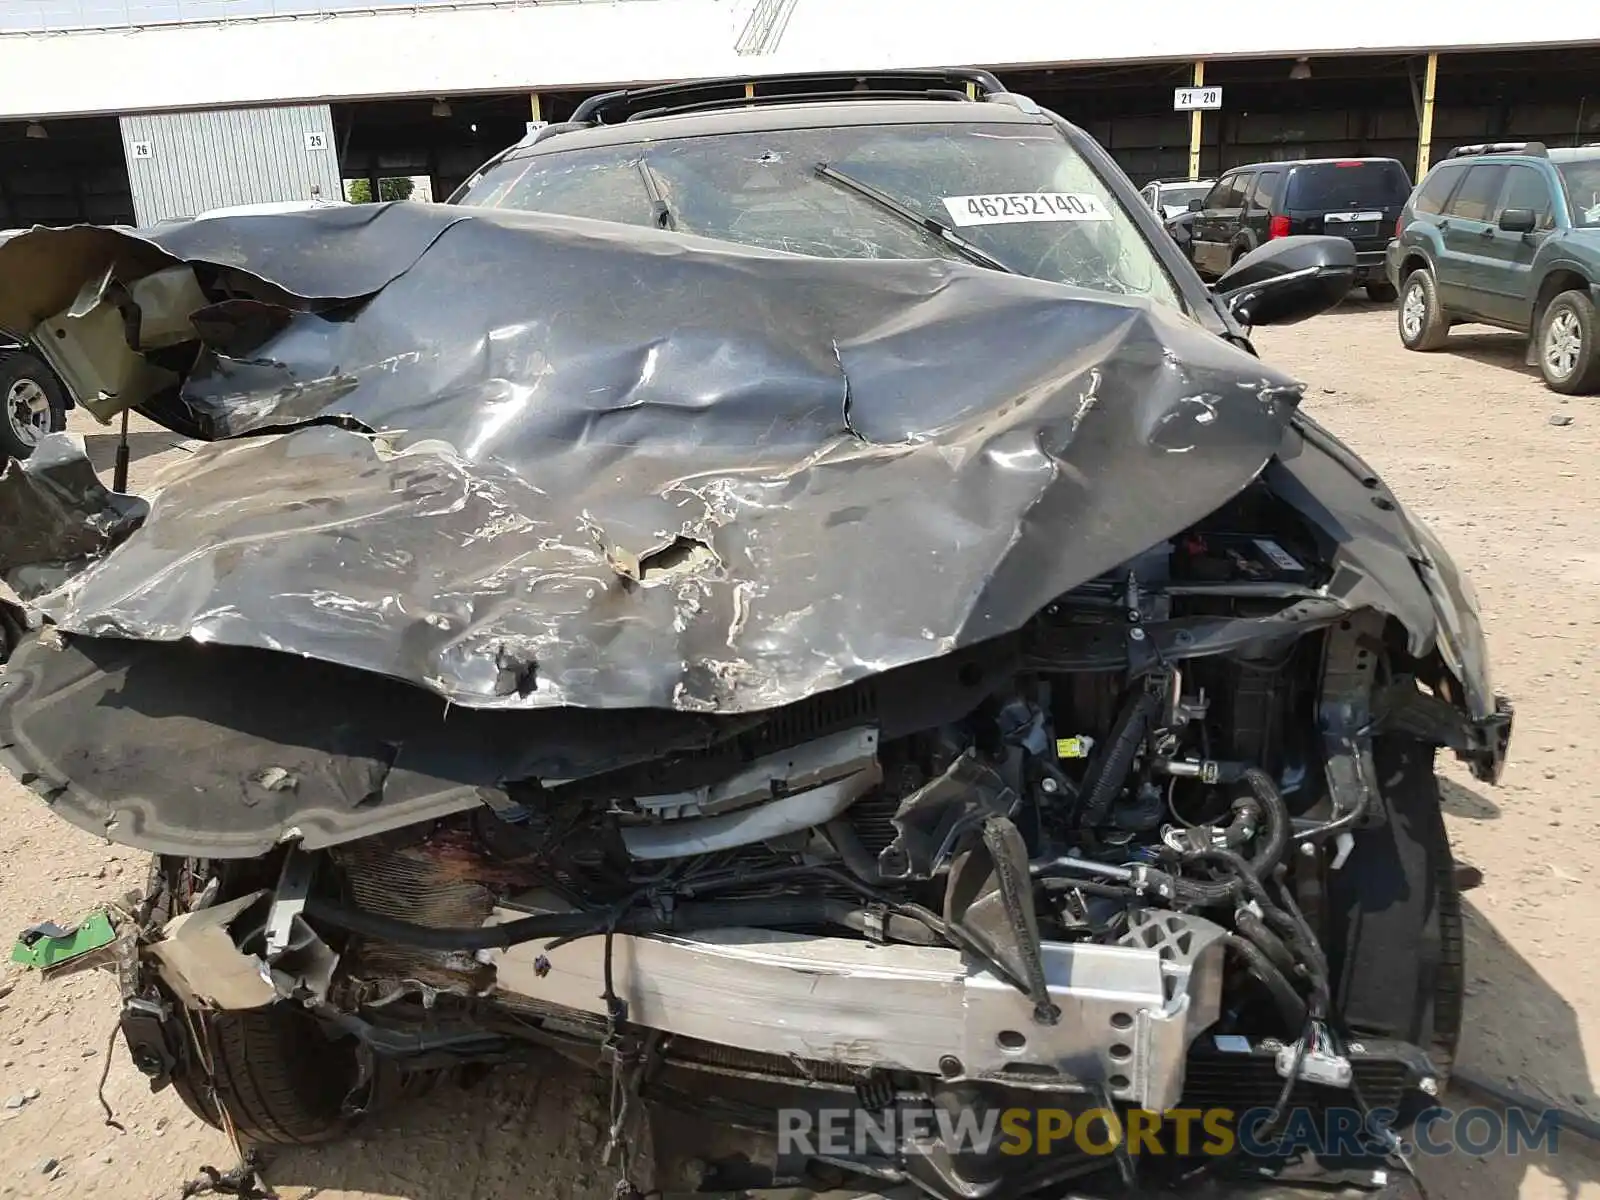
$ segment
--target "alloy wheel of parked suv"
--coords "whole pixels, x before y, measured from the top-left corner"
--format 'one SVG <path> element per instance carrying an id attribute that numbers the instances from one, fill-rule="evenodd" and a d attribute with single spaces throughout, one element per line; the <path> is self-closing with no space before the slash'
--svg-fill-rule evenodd
<path id="1" fill-rule="evenodd" d="M 1547 307 L 1540 323 L 1536 346 L 1539 365 L 1547 385 L 1555 391 L 1568 394 L 1583 394 L 1600 388 L 1600 356 L 1596 347 L 1596 308 L 1588 295 L 1576 289 L 1559 294 Z"/>
<path id="2" fill-rule="evenodd" d="M 1398 326 L 1402 342 L 1409 350 L 1422 351 L 1437 350 L 1443 345 L 1449 330 L 1449 323 L 1438 300 L 1437 289 L 1433 276 L 1427 269 L 1418 269 L 1406 278 L 1398 311 Z"/>

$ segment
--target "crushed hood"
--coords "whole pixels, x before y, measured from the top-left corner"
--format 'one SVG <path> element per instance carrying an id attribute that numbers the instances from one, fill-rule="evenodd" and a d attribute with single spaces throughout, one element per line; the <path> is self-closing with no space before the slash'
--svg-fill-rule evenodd
<path id="1" fill-rule="evenodd" d="M 551 216 L 399 204 L 207 220 L 140 235 L 107 229 L 35 230 L 0 244 L 0 326 L 29 329 L 66 373 L 115 381 L 83 401 L 103 417 L 131 404 L 212 438 L 137 503 L 96 486 L 63 434 L 0 479 L 0 575 L 65 633 L 145 642 L 191 641 L 278 652 L 411 682 L 468 709 L 648 708 L 724 714 L 768 709 L 1017 629 L 1053 599 L 1212 512 L 1254 478 L 1280 445 L 1300 387 L 1163 306 L 942 262 L 813 260 L 632 227 Z"/>

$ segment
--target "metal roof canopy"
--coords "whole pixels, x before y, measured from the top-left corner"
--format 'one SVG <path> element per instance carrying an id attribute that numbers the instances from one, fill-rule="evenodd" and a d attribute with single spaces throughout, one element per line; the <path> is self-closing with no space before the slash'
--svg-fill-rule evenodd
<path id="1" fill-rule="evenodd" d="M 1269 21 L 1201 28 L 1171 20 L 1168 0 L 1126 0 L 1113 8 L 1039 4 L 1034 0 L 991 0 L 978 23 L 958 0 L 798 0 L 783 29 L 751 52 L 724 0 L 631 0 L 617 3 L 510 4 L 377 12 L 372 14 L 160 25 L 131 30 L 0 36 L 0 119 L 85 113 L 157 111 L 365 98 L 598 88 L 661 80 L 924 67 L 951 62 L 979 62 L 1000 70 L 1071 64 L 1212 61 L 1310 56 L 1378 54 L 1552 46 L 1600 45 L 1600 6 L 1531 0 L 1512 25 L 1492 6 L 1459 9 L 1445 24 L 1423 6 L 1394 6 L 1386 0 L 1348 0 L 1335 27 L 1316 7 L 1288 7 Z"/>

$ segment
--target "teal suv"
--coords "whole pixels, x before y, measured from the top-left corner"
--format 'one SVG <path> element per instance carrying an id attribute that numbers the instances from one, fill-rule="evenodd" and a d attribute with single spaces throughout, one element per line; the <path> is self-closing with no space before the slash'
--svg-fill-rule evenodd
<path id="1" fill-rule="evenodd" d="M 1585 394 L 1600 390 L 1600 334 L 1596 313 L 1600 267 L 1600 145 L 1552 150 L 1538 143 L 1461 147 L 1428 174 L 1403 209 L 1385 259 L 1389 279 L 1399 291 L 1398 329 L 1405 347 L 1423 352 L 1442 348 L 1453 323 L 1486 323 L 1525 334 L 1529 339 L 1528 361 L 1538 365 L 1549 388 L 1566 394 Z"/>

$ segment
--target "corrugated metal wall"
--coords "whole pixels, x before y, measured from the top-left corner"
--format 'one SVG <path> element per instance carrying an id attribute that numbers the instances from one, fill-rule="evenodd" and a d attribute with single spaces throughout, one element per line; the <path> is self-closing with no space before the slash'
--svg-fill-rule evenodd
<path id="1" fill-rule="evenodd" d="M 311 199 L 315 194 L 329 200 L 343 199 L 337 149 L 328 105 L 225 110 L 123 117 L 121 127 L 136 217 L 141 226 L 170 217 L 189 217 L 210 209 L 240 204 Z"/>

